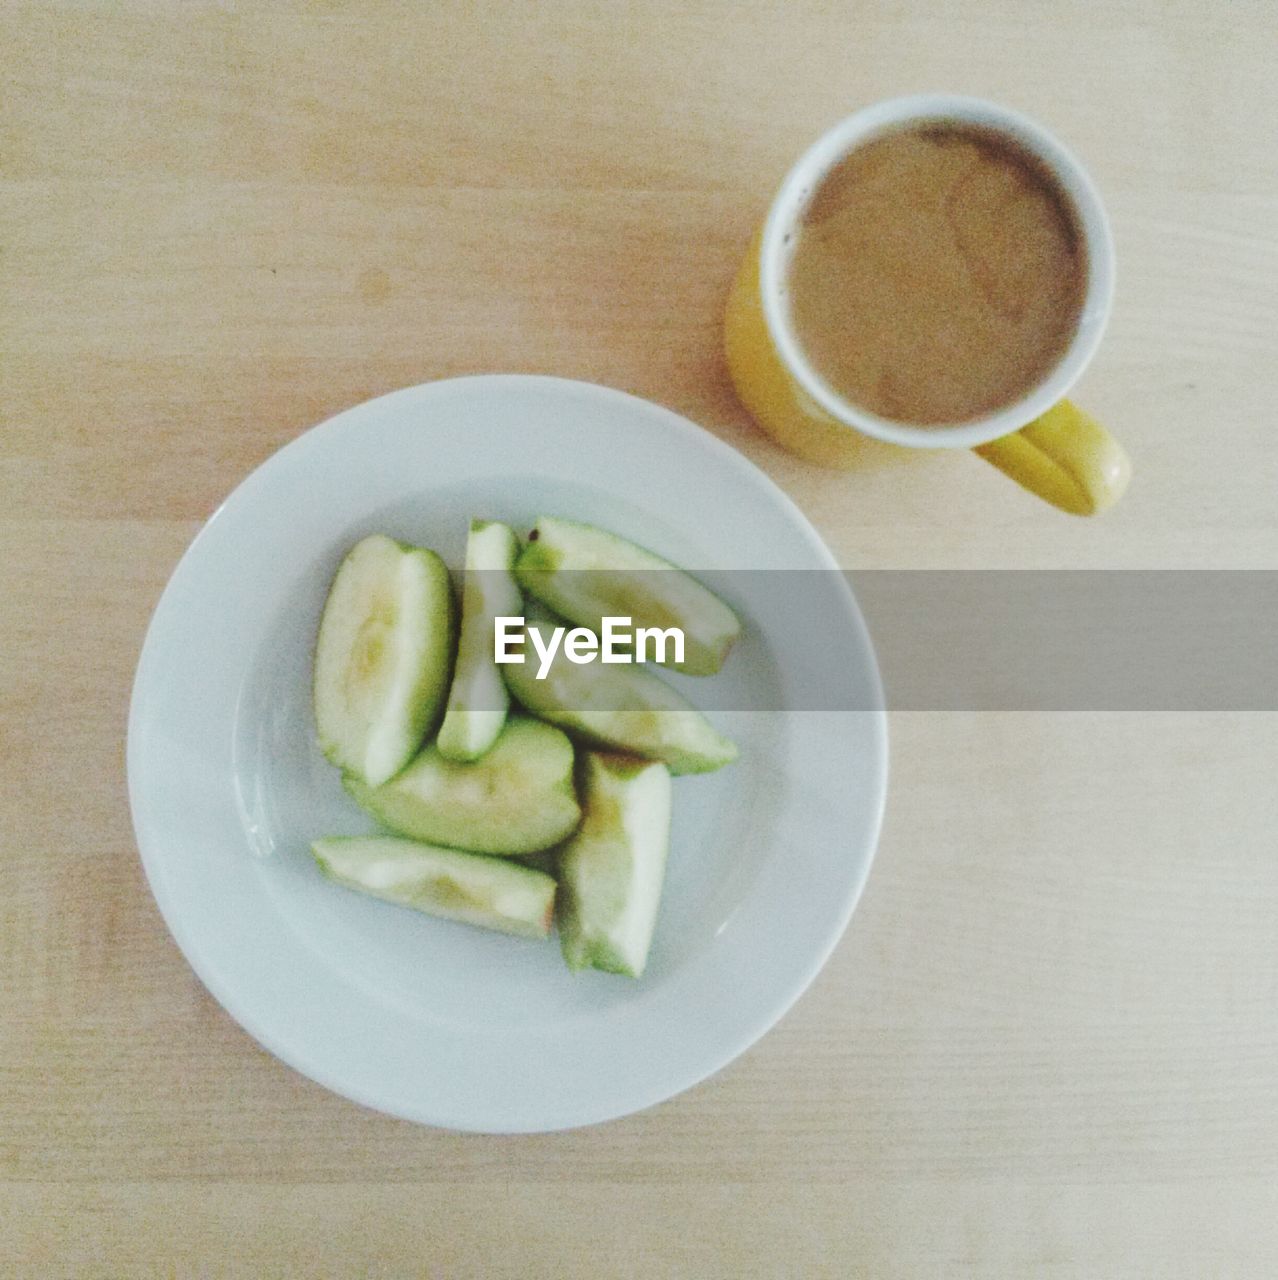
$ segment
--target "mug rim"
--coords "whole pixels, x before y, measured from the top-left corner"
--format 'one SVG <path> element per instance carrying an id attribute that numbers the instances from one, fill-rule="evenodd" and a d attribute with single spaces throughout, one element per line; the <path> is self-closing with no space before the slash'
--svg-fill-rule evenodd
<path id="1" fill-rule="evenodd" d="M 769 334 L 785 367 L 801 388 L 819 407 L 842 424 L 889 443 L 922 448 L 960 448 L 983 444 L 1021 429 L 1065 397 L 1091 361 L 1103 336 L 1112 306 L 1115 270 L 1113 241 L 1108 219 L 1095 184 L 1076 157 L 1047 129 L 1017 111 L 983 99 L 953 94 L 927 93 L 880 100 L 839 121 L 808 147 L 785 176 L 769 209 L 761 239 L 759 272 L 762 307 Z M 888 419 L 864 409 L 838 394 L 815 370 L 800 347 L 783 304 L 785 252 L 796 225 L 811 196 L 830 171 L 860 143 L 890 128 L 933 122 L 980 126 L 1011 138 L 1047 168 L 1072 203 L 1087 250 L 1087 285 L 1078 322 L 1068 347 L 1050 371 L 1023 396 L 993 413 L 951 424 L 921 425 Z"/>

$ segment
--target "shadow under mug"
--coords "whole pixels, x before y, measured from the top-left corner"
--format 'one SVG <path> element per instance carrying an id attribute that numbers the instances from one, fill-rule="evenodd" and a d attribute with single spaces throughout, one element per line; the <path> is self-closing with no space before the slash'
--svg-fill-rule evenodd
<path id="1" fill-rule="evenodd" d="M 1114 252 L 1108 222 L 1095 187 L 1077 160 L 1048 131 L 1014 111 L 981 100 L 950 95 L 918 95 L 879 102 L 838 123 L 811 146 L 785 178 L 737 276 L 727 305 L 724 344 L 730 373 L 741 401 L 768 434 L 796 455 L 831 467 L 854 468 L 862 461 L 865 437 L 908 448 L 970 448 L 1034 494 L 1065 511 L 1083 516 L 1099 513 L 1117 501 L 1126 488 L 1132 467 L 1123 448 L 1097 421 L 1065 398 L 1097 349 L 1109 317 L 1114 289 Z M 796 340 L 784 302 L 786 248 L 812 196 L 831 169 L 856 147 L 882 132 L 921 123 L 975 127 L 1002 134 L 1045 165 L 1072 204 L 1086 249 L 1087 277 L 1083 306 L 1074 336 L 1057 365 L 1026 396 L 995 412 L 957 425 L 921 426 L 884 419 L 843 399 L 816 374 Z"/>

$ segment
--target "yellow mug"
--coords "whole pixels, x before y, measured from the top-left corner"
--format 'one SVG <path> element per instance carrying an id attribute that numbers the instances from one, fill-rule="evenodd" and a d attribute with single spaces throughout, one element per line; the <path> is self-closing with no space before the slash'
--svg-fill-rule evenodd
<path id="1" fill-rule="evenodd" d="M 842 121 L 814 143 L 785 178 L 733 286 L 726 313 L 725 345 L 729 370 L 742 403 L 775 441 L 799 456 L 831 467 L 854 468 L 865 450 L 858 433 L 894 445 L 917 448 L 970 448 L 1034 494 L 1072 514 L 1097 514 L 1116 502 L 1127 486 L 1132 466 L 1122 446 L 1095 420 L 1065 398 L 1099 346 L 1111 310 L 1114 284 L 1114 251 L 1108 221 L 1094 185 L 1077 160 L 1045 129 L 1016 112 L 981 100 L 950 95 L 916 95 L 877 103 Z M 1088 272 L 1084 303 L 1074 338 L 1052 372 L 1018 402 L 975 420 L 947 426 L 918 426 L 882 418 L 847 401 L 815 373 L 795 338 L 784 301 L 786 252 L 810 199 L 830 170 L 856 146 L 887 130 L 918 123 L 948 123 L 991 130 L 1009 137 L 1043 163 L 1072 203 L 1085 244 Z"/>

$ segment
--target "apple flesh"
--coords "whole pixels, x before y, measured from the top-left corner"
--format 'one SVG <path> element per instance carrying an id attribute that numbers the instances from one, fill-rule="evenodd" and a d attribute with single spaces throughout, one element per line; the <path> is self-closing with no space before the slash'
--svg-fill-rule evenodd
<path id="1" fill-rule="evenodd" d="M 552 921 L 556 884 L 551 876 L 516 863 L 394 837 L 329 837 L 312 842 L 311 851 L 322 872 L 335 882 L 365 894 L 436 916 L 521 936 L 546 938 Z"/>
<path id="2" fill-rule="evenodd" d="M 461 764 L 445 759 L 436 745 L 427 746 L 407 768 L 382 786 L 373 789 L 350 774 L 344 780 L 348 791 L 362 807 L 384 825 L 405 836 L 462 849 L 498 855 L 524 855 L 556 845 L 575 829 L 581 815 L 574 787 L 574 748 L 565 734 L 553 726 L 523 717 L 512 717 L 506 724 L 492 749 L 474 763 Z"/>
<path id="3" fill-rule="evenodd" d="M 563 955 L 571 969 L 592 967 L 638 978 L 644 972 L 656 922 L 669 846 L 672 780 L 664 764 L 608 754 L 589 753 L 583 765 L 584 816 L 579 830 L 560 852 L 559 869 L 562 893 L 559 926 Z"/>
<path id="4" fill-rule="evenodd" d="M 733 610 L 691 575 L 643 548 L 598 527 L 553 517 L 540 517 L 516 565 L 516 574 L 523 589 L 564 617 L 599 634 L 604 616 L 629 617 L 635 628 L 680 629 L 684 638 L 683 660 L 676 661 L 671 647 L 659 663 L 693 676 L 717 673 L 740 632 L 740 622 Z"/>
<path id="5" fill-rule="evenodd" d="M 519 544 L 509 526 L 495 522 L 472 521 L 467 543 L 458 654 L 445 714 L 437 739 L 438 750 L 447 759 L 459 762 L 474 762 L 493 746 L 506 720 L 509 697 L 494 660 L 494 617 L 519 615 L 523 601 L 512 572 Z"/>
<path id="6" fill-rule="evenodd" d="M 501 672 L 513 696 L 533 714 L 578 735 L 594 744 L 665 763 L 673 774 L 701 773 L 715 770 L 737 759 L 738 748 L 677 692 L 651 672 L 640 666 L 572 662 L 559 646 L 544 678 L 538 679 L 538 667 L 531 643 L 524 643 L 524 661 L 502 664 Z M 534 618 L 527 619 L 527 630 L 538 630 L 548 652 L 553 624 Z"/>
<path id="7" fill-rule="evenodd" d="M 441 713 L 452 664 L 454 639 L 454 606 L 447 569 L 434 551 L 406 546 L 380 534 L 361 540 L 344 559 L 331 585 L 320 624 L 313 668 L 313 703 L 319 743 L 327 759 L 373 787 L 387 781 L 410 761 Z"/>

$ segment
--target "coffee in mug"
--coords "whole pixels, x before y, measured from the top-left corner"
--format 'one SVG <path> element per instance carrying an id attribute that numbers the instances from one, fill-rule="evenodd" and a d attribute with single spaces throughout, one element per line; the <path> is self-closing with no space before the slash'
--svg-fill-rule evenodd
<path id="1" fill-rule="evenodd" d="M 926 122 L 889 131 L 856 147 L 828 171 L 795 224 L 784 288 L 795 338 L 816 374 L 838 395 L 880 417 L 917 425 L 946 425 L 972 421 L 1013 404 L 1042 382 L 1066 351 L 1078 327 L 1087 281 L 1086 243 L 1069 197 L 1045 166 L 1010 137 L 990 129 L 954 122 Z"/>

